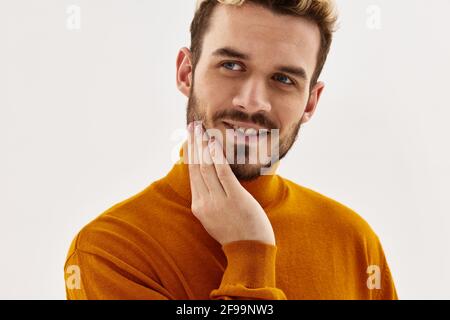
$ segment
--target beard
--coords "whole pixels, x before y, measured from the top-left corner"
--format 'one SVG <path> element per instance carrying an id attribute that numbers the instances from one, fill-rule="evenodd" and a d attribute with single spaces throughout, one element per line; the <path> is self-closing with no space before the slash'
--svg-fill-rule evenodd
<path id="1" fill-rule="evenodd" d="M 224 144 L 224 148 L 229 150 L 223 150 L 226 156 L 232 171 L 238 179 L 247 181 L 255 179 L 261 175 L 263 168 L 270 168 L 272 164 L 284 158 L 292 147 L 298 136 L 300 130 L 303 117 L 300 121 L 288 128 L 285 137 L 279 137 L 278 141 L 273 141 L 270 144 L 269 152 L 270 161 L 263 163 L 258 163 L 254 164 L 247 161 L 250 151 L 250 146 L 246 144 L 238 146 L 233 142 L 230 150 L 230 144 Z M 187 124 L 196 121 L 202 122 L 205 130 L 212 129 L 217 129 L 213 124 L 226 120 L 244 121 L 261 125 L 269 129 L 278 129 L 274 123 L 263 114 L 259 113 L 253 115 L 249 115 L 241 111 L 235 110 L 225 110 L 219 111 L 212 115 L 208 115 L 206 105 L 196 97 L 193 85 L 188 101 L 187 112 Z M 245 152 L 245 162 L 243 165 L 239 160 L 236 164 L 234 160 L 238 158 L 238 155 L 243 149 Z M 278 152 L 273 152 L 275 147 L 278 147 Z M 277 156 L 271 156 L 275 153 Z M 224 136 L 227 137 L 226 133 Z"/>

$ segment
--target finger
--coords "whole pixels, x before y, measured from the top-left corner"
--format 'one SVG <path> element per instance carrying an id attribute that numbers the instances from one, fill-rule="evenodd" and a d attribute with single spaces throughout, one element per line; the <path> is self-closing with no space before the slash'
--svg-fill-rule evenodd
<path id="1" fill-rule="evenodd" d="M 210 152 L 214 165 L 217 176 L 227 196 L 231 196 L 233 192 L 242 187 L 232 170 L 224 154 L 223 148 L 221 143 L 217 139 L 213 139 L 210 143 Z"/>
<path id="2" fill-rule="evenodd" d="M 202 177 L 200 170 L 198 159 L 197 151 L 195 145 L 194 127 L 194 123 L 190 123 L 188 130 L 188 164 L 190 180 L 190 184 L 192 197 L 192 201 L 199 199 L 201 195 L 206 193 L 208 190 Z"/>
<path id="3" fill-rule="evenodd" d="M 200 165 L 200 172 L 202 175 L 204 181 L 211 194 L 218 196 L 225 193 L 216 173 L 209 149 L 207 136 L 207 132 L 204 131 L 201 123 L 198 123 L 198 126 L 196 126 L 195 131 L 196 146 L 201 158 Z"/>

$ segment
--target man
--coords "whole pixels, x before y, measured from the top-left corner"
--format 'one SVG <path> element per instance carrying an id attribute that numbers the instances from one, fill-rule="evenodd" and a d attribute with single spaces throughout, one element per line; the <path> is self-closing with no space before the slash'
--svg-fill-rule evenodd
<path id="1" fill-rule="evenodd" d="M 397 293 L 378 237 L 361 217 L 344 205 L 274 174 L 275 170 L 295 141 L 301 125 L 311 119 L 325 85 L 317 81 L 330 47 L 336 17 L 330 0 L 273 1 L 269 0 L 200 0 L 191 27 L 191 49 L 181 48 L 177 58 L 177 87 L 188 99 L 187 121 L 189 137 L 180 153 L 180 160 L 165 177 L 155 182 L 138 194 L 112 207 L 81 230 L 71 245 L 65 266 L 67 298 L 72 299 L 397 299 Z M 268 157 L 255 159 L 249 156 L 265 146 Z"/>

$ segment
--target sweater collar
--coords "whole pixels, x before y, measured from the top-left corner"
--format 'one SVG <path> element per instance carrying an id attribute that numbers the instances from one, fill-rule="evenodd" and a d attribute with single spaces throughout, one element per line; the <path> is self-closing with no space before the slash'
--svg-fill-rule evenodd
<path id="1" fill-rule="evenodd" d="M 264 209 L 275 202 L 280 200 L 283 192 L 283 179 L 274 173 L 278 167 L 280 163 L 279 161 L 273 165 L 274 169 L 272 175 L 262 175 L 250 181 L 239 180 L 240 184 L 254 197 Z M 188 165 L 184 163 L 183 158 L 183 146 L 180 150 L 180 159 L 174 164 L 172 168 L 163 180 L 182 198 L 184 205 L 190 207 L 192 199 L 190 184 L 189 171 Z"/>

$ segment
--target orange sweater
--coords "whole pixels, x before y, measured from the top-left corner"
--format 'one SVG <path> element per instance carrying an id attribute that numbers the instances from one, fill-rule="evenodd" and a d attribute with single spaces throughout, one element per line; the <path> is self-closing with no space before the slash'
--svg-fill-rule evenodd
<path id="1" fill-rule="evenodd" d="M 190 210 L 190 191 L 188 166 L 180 160 L 165 177 L 153 183 L 144 190 L 130 198 L 113 206 L 83 228 L 74 239 L 69 250 L 65 266 L 66 293 L 68 299 L 308 299 L 397 299 L 397 293 L 379 239 L 366 222 L 352 210 L 333 200 L 292 182 L 277 175 L 261 176 L 255 180 L 240 182 L 261 205 L 271 221 L 276 239 L 276 246 L 254 241 L 238 241 L 222 246 L 209 235 Z"/>

